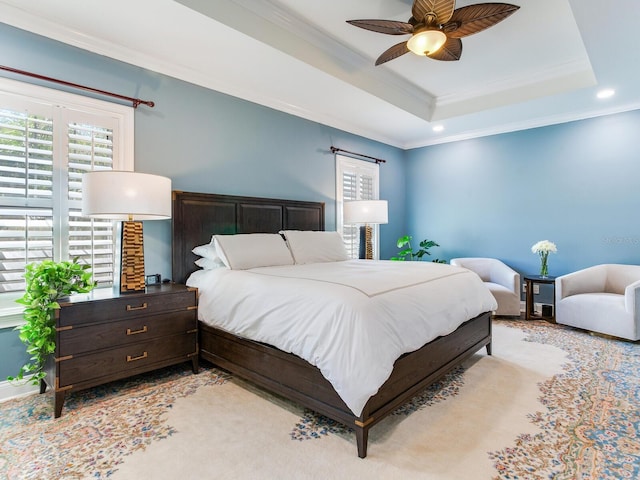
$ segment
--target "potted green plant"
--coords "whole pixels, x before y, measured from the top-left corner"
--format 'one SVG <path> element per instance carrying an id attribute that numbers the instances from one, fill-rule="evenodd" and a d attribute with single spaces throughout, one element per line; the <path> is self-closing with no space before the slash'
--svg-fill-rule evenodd
<path id="1" fill-rule="evenodd" d="M 29 362 L 22 366 L 16 376 L 6 378 L 10 381 L 22 380 L 26 374 L 32 374 L 29 382 L 36 385 L 47 375 L 44 368 L 48 356 L 54 353 L 56 347 L 55 310 L 60 308 L 58 300 L 67 297 L 73 293 L 87 293 L 95 287 L 88 265 L 80 265 L 77 258 L 71 261 L 56 262 L 51 260 L 28 264 L 25 271 L 26 288 L 24 296 L 16 301 L 25 306 L 24 315 L 25 324 L 15 328 L 20 331 L 19 337 L 21 341 L 27 345 L 26 352 L 31 355 Z"/>
<path id="2" fill-rule="evenodd" d="M 422 260 L 425 255 L 431 255 L 429 248 L 441 246 L 434 241 L 426 239 L 422 240 L 419 244 L 419 249 L 414 252 L 411 244 L 412 236 L 404 235 L 397 240 L 397 247 L 402 250 L 398 252 L 397 256 L 391 257 L 391 260 L 400 261 L 411 260 L 409 261 L 418 260 Z M 437 259 L 433 259 L 432 262 L 437 263 L 446 263 L 446 260 Z"/>

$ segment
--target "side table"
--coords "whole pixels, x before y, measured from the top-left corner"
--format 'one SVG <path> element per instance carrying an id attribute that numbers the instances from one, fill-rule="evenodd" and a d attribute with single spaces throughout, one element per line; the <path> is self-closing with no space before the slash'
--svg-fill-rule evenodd
<path id="1" fill-rule="evenodd" d="M 540 318 L 551 321 L 555 321 L 555 276 L 526 275 L 525 274 L 524 279 L 526 287 L 525 316 L 526 319 L 535 319 Z M 547 284 L 553 286 L 553 292 L 552 303 L 554 315 L 547 317 L 540 315 L 541 316 L 534 315 L 534 284 Z"/>

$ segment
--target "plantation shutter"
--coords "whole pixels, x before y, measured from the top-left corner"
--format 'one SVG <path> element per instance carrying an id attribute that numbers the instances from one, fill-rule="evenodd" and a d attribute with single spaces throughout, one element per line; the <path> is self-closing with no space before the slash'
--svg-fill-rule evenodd
<path id="1" fill-rule="evenodd" d="M 350 258 L 357 258 L 357 254 L 359 250 L 359 243 L 358 226 L 353 224 L 343 224 L 342 229 L 342 234 L 346 249 Z M 355 172 L 343 171 L 342 176 L 343 191 L 342 200 L 345 201 L 357 199 L 358 185 L 358 176 Z"/>
<path id="2" fill-rule="evenodd" d="M 5 109 L 0 110 L 0 292 L 24 290 L 23 272 L 26 264 L 35 261 L 53 257 L 53 209 L 52 205 L 53 185 L 53 120 L 52 115 Z"/>
<path id="3" fill-rule="evenodd" d="M 95 280 L 104 286 L 112 283 L 114 258 L 114 224 L 108 220 L 92 220 L 81 215 L 82 191 L 82 173 L 96 169 L 108 169 L 132 170 L 132 161 L 124 161 L 124 151 L 131 153 L 133 147 L 124 144 L 124 131 L 133 128 L 131 108 L 44 88 L 0 79 L 0 312 L 2 305 L 2 294 L 24 291 L 24 272 L 26 264 L 46 259 L 63 260 L 78 257 L 81 263 L 90 264 Z"/>
<path id="4" fill-rule="evenodd" d="M 81 208 L 82 194 L 82 175 L 88 171 L 97 170 L 113 170 L 113 133 L 111 129 L 93 125 L 70 123 L 68 127 L 68 165 L 69 235 L 68 254 L 69 258 L 78 258 L 80 262 L 91 265 L 94 281 L 105 285 L 112 284 L 114 268 L 114 225 L 112 221 L 105 219 L 93 219 L 82 216 Z"/>
<path id="5" fill-rule="evenodd" d="M 344 224 L 342 214 L 344 201 L 357 200 L 371 200 L 378 199 L 379 179 L 379 166 L 370 162 L 355 160 L 337 154 L 336 159 L 337 166 L 336 170 L 337 198 L 336 205 L 338 210 L 336 215 L 338 231 L 342 233 L 346 249 L 350 258 L 359 258 L 359 225 L 349 224 Z M 378 229 L 376 225 L 373 230 L 374 258 L 378 258 Z"/>

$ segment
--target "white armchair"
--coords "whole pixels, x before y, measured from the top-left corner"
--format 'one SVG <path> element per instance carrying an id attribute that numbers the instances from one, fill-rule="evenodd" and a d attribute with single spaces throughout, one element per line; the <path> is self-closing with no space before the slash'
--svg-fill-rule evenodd
<path id="1" fill-rule="evenodd" d="M 515 271 L 498 259 L 471 257 L 469 258 L 457 258 L 451 259 L 450 264 L 468 269 L 476 273 L 482 280 L 491 292 L 498 303 L 498 307 L 494 314 L 500 316 L 520 316 L 520 275 Z"/>
<path id="2" fill-rule="evenodd" d="M 640 265 L 602 264 L 557 277 L 555 289 L 556 295 L 556 322 L 562 324 L 635 341 L 640 339 Z"/>

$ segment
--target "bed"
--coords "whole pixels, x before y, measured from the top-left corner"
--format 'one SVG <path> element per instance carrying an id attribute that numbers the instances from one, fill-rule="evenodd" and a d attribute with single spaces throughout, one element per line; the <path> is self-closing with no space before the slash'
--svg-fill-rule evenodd
<path id="1" fill-rule="evenodd" d="M 423 389 L 483 347 L 491 354 L 491 312 L 484 312 L 467 320 L 451 333 L 437 338 L 416 350 L 405 354 L 398 358 L 389 377 L 378 390 L 364 405 L 359 415 L 355 415 L 318 368 L 299 357 L 270 345 L 241 337 L 199 321 L 199 349 L 201 358 L 269 390 L 350 427 L 355 431 L 358 457 L 364 458 L 367 454 L 367 442 L 369 429 Z M 183 192 L 175 191 L 173 195 L 173 215 L 172 220 L 173 242 L 172 255 L 173 281 L 183 283 L 198 268 L 194 263 L 198 258 L 191 250 L 210 241 L 212 234 L 277 233 L 283 230 L 324 230 L 324 203 Z"/>

